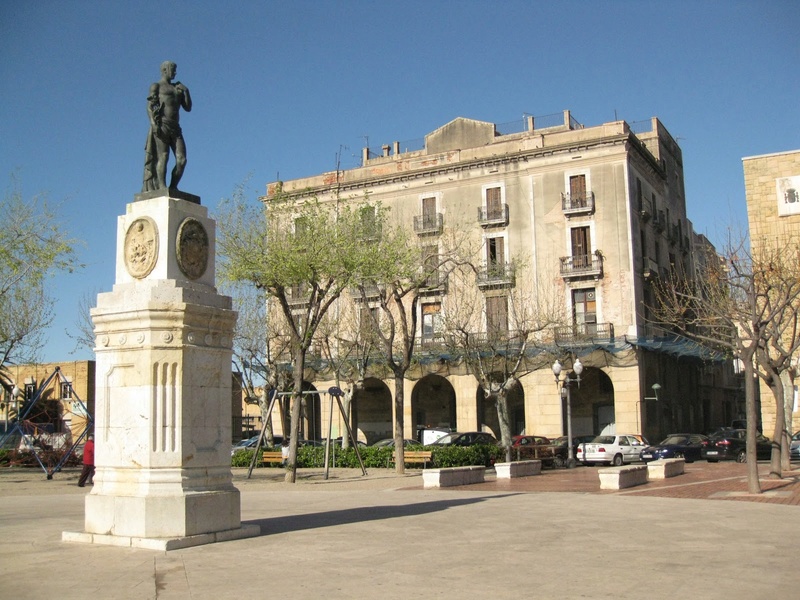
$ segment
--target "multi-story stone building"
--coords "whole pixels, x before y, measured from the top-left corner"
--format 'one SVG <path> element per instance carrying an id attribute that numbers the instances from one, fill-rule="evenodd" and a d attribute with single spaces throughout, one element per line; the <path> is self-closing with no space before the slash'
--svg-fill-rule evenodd
<path id="1" fill-rule="evenodd" d="M 412 229 L 420 244 L 436 247 L 449 228 L 468 234 L 481 247 L 482 261 L 476 280 L 485 302 L 483 330 L 511 328 L 508 297 L 512 288 L 535 278 L 547 280 L 563 303 L 567 320 L 553 332 L 553 340 L 568 369 L 576 356 L 584 366 L 580 386 L 571 389 L 573 435 L 615 431 L 644 434 L 652 440 L 675 430 L 702 431 L 728 422 L 740 412 L 738 384 L 729 364 L 714 360 L 706 349 L 652 326 L 649 320 L 655 281 L 676 275 L 691 277 L 695 267 L 695 245 L 709 246 L 704 237 L 695 234 L 687 217 L 681 149 L 657 117 L 634 126 L 622 120 L 586 128 L 566 112 L 505 127 L 460 117 L 429 134 L 418 147 L 401 149 L 401 143 L 385 145 L 378 154 L 365 148 L 361 167 L 267 185 L 266 203 L 278 193 L 296 199 L 312 194 L 321 200 L 364 195 L 390 209 L 391 219 Z M 409 374 L 404 401 L 405 438 L 428 426 L 463 431 L 487 428 L 499 435 L 494 407 L 485 405 L 482 389 L 456 356 L 438 356 L 424 342 L 435 334 L 450 291 L 444 284 L 429 292 L 419 306 L 420 361 Z M 525 374 L 509 399 L 513 432 L 554 436 L 566 434 L 566 408 L 549 367 Z M 392 435 L 393 387 L 377 376 L 369 378 L 353 402 L 360 438 L 371 441 Z M 306 419 L 305 436 L 318 438 L 327 406 L 317 402 L 309 411 L 319 423 Z M 331 383 L 323 372 L 313 384 L 324 391 Z"/>
<path id="2" fill-rule="evenodd" d="M 750 236 L 751 251 L 755 254 L 765 245 L 778 243 L 797 245 L 800 241 L 800 150 L 743 158 L 744 180 Z M 775 424 L 775 404 L 772 392 L 764 382 L 760 380 L 761 414 L 763 432 L 771 437 Z M 800 429 L 800 412 L 797 399 L 798 381 L 788 372 L 784 374 L 784 387 L 794 400 L 789 403 L 793 413 L 786 415 L 788 427 L 792 432 Z"/>
<path id="3" fill-rule="evenodd" d="M 6 430 L 17 418 L 17 411 L 25 406 L 25 402 L 37 398 L 36 404 L 28 412 L 27 419 L 32 425 L 50 433 L 67 434 L 67 441 L 71 442 L 83 433 L 89 420 L 87 414 L 93 414 L 95 398 L 95 361 L 67 361 L 63 363 L 47 364 L 4 365 L 5 374 L 9 382 L 8 389 L 2 389 L 2 412 L 0 418 L 3 422 L 2 432 Z M 10 393 L 15 385 L 21 392 L 21 396 L 16 398 Z"/>

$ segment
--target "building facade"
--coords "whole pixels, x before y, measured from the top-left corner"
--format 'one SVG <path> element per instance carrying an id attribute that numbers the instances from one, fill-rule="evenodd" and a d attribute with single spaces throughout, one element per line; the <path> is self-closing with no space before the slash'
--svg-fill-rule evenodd
<path id="1" fill-rule="evenodd" d="M 483 332 L 515 327 L 509 306 L 511 291 L 531 280 L 545 281 L 563 304 L 565 320 L 551 335 L 568 371 L 577 357 L 584 366 L 580 386 L 571 387 L 572 434 L 642 433 L 653 441 L 672 431 L 704 431 L 725 423 L 743 411 L 739 380 L 729 364 L 717 360 L 707 350 L 652 325 L 650 318 L 654 282 L 675 276 L 691 277 L 695 267 L 695 248 L 709 243 L 694 232 L 686 213 L 682 153 L 677 143 L 658 119 L 632 125 L 622 120 L 585 128 L 567 112 L 504 126 L 459 117 L 426 136 L 419 148 L 402 148 L 397 142 L 383 146 L 378 153 L 364 148 L 361 167 L 267 185 L 266 203 L 278 193 L 298 200 L 311 194 L 323 201 L 364 195 L 390 209 L 391 220 L 409 227 L 421 246 L 438 247 L 450 228 L 468 235 L 482 254 L 476 282 L 485 303 Z M 407 377 L 404 405 L 405 437 L 416 437 L 420 428 L 437 427 L 461 431 L 487 429 L 499 437 L 497 413 L 484 400 L 483 390 L 457 357 L 438 354 L 432 341 L 453 290 L 442 284 L 428 291 L 419 304 L 419 359 Z M 525 374 L 509 397 L 512 432 L 551 436 L 566 435 L 566 400 L 561 397 L 549 366 Z M 367 378 L 353 400 L 353 417 L 361 439 L 370 442 L 392 435 L 393 386 L 383 373 Z M 319 423 L 305 422 L 305 436 L 319 438 L 326 416 L 326 403 L 317 401 L 305 412 L 319 416 Z M 334 383 L 321 371 L 309 383 L 323 391 Z M 341 422 L 333 426 L 341 434 Z"/>
<path id="2" fill-rule="evenodd" d="M 800 244 L 800 150 L 742 158 L 751 249 L 754 254 L 764 245 L 774 245 L 776 240 L 780 243 Z M 798 383 L 795 373 L 785 373 L 784 385 L 787 396 L 786 406 L 792 410 L 786 416 L 788 428 L 792 431 L 800 430 L 800 411 L 798 407 Z M 772 436 L 775 424 L 775 404 L 771 390 L 763 381 L 759 380 L 760 388 L 762 429 L 767 436 Z"/>
<path id="3" fill-rule="evenodd" d="M 89 421 L 86 414 L 93 414 L 95 399 L 95 362 L 90 360 L 47 364 L 5 365 L 4 368 L 10 384 L 9 389 L 3 389 L 2 408 L 2 417 L 5 427 L 10 428 L 27 401 L 39 397 L 36 403 L 27 413 L 27 421 L 44 432 L 58 434 L 66 434 L 66 442 L 71 443 L 83 433 Z M 15 399 L 11 391 L 15 385 L 23 394 Z"/>

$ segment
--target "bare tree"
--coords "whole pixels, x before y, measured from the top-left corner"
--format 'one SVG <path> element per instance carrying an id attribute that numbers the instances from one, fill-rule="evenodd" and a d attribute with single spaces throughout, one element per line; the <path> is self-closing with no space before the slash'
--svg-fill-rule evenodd
<path id="1" fill-rule="evenodd" d="M 748 488 L 751 493 L 761 493 L 756 458 L 756 445 L 758 417 L 755 399 L 756 375 L 765 379 L 775 395 L 777 412 L 775 439 L 778 450 L 773 450 L 772 471 L 780 474 L 780 448 L 785 428 L 784 398 L 780 374 L 790 367 L 791 359 L 797 349 L 797 311 L 800 294 L 800 273 L 796 245 L 773 247 L 764 246 L 755 254 L 750 252 L 746 237 L 729 234 L 721 253 L 701 256 L 693 281 L 675 276 L 656 286 L 656 304 L 652 313 L 662 324 L 700 342 L 722 350 L 741 361 L 744 366 L 747 430 Z"/>
<path id="2" fill-rule="evenodd" d="M 542 273 L 524 280 L 518 280 L 498 294 L 486 296 L 478 288 L 475 277 L 476 269 L 460 269 L 458 273 L 458 293 L 449 294 L 445 314 L 445 340 L 453 352 L 463 357 L 468 369 L 482 388 L 486 400 L 495 403 L 500 428 L 501 442 L 506 452 L 506 460 L 511 461 L 511 425 L 508 406 L 509 395 L 524 375 L 549 365 L 553 359 L 551 334 L 553 327 L 566 324 L 566 316 L 563 299 L 555 278 Z"/>

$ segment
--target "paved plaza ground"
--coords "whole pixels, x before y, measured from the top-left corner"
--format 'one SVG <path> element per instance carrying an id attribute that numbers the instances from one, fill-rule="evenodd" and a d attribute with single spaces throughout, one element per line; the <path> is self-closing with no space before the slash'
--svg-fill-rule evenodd
<path id="1" fill-rule="evenodd" d="M 257 469 L 249 480 L 244 469 L 234 469 L 234 480 L 242 495 L 242 521 L 261 526 L 260 537 L 166 552 L 61 542 L 61 531 L 82 531 L 86 488 L 77 488 L 78 470 L 60 472 L 49 482 L 40 470 L 0 469 L 0 574 L 0 598 L 186 599 L 273 598 L 511 598 L 644 600 L 687 596 L 714 599 L 797 597 L 800 581 L 797 556 L 800 536 L 800 470 L 786 473 L 784 480 L 767 479 L 767 465 L 761 463 L 763 495 L 747 495 L 746 465 L 689 463 L 683 476 L 622 491 L 600 491 L 596 467 L 545 471 L 539 476 L 497 482 L 490 471 L 484 484 L 444 489 L 423 490 L 420 470 L 400 476 L 389 470 L 332 470 L 327 482 L 320 470 L 300 470 L 297 484 L 285 484 L 281 469 Z"/>

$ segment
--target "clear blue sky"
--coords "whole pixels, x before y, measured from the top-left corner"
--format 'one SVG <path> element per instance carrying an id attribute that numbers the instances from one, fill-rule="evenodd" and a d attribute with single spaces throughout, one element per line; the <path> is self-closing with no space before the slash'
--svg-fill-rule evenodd
<path id="1" fill-rule="evenodd" d="M 116 219 L 141 188 L 144 144 L 148 125 L 144 101 L 164 59 L 178 63 L 178 78 L 191 90 L 195 108 L 181 118 L 190 158 L 180 189 L 199 195 L 211 211 L 243 181 L 255 199 L 269 181 L 307 176 L 334 169 L 341 150 L 343 169 L 357 166 L 366 135 L 370 146 L 416 139 L 459 116 L 500 123 L 568 110 L 587 127 L 620 118 L 634 123 L 657 115 L 683 147 L 688 214 L 698 231 L 717 239 L 721 225 L 746 222 L 741 158 L 800 148 L 800 3 L 794 0 L 730 1 L 483 2 L 473 1 L 237 1 L 233 2 L 4 0 L 0 5 L 0 169 L 7 189 L 11 173 L 17 172 L 27 197 L 45 191 L 52 202 L 64 202 L 64 228 L 85 242 L 80 251 L 87 268 L 77 275 L 55 277 L 51 289 L 58 298 L 57 315 L 43 359 L 55 362 L 93 357 L 88 351 L 70 355 L 73 345 L 64 332 L 74 326 L 78 301 L 89 290 L 109 291 L 114 283 Z"/>

